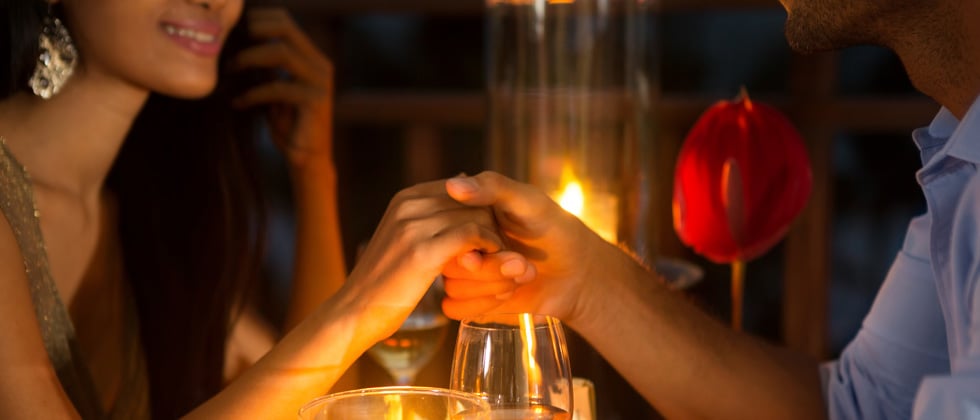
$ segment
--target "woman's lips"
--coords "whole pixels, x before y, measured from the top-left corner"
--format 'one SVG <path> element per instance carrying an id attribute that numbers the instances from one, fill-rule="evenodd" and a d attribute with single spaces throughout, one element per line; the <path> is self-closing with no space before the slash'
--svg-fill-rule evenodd
<path id="1" fill-rule="evenodd" d="M 198 21 L 193 21 L 177 22 L 167 21 L 161 23 L 161 28 L 166 35 L 177 44 L 187 49 L 196 54 L 204 56 L 212 57 L 219 54 L 222 46 L 221 39 L 221 26 L 210 22 Z"/>

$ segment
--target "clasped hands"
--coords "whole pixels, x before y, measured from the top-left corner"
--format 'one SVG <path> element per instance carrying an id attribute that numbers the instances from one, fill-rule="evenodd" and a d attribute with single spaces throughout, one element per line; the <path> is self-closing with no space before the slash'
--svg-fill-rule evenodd
<path id="1" fill-rule="evenodd" d="M 384 326 L 378 333 L 380 338 L 395 331 L 438 275 L 443 274 L 447 296 L 443 302 L 443 311 L 451 318 L 460 319 L 491 312 L 530 312 L 552 315 L 572 324 L 586 315 L 588 300 L 582 298 L 594 292 L 595 284 L 585 280 L 600 275 L 605 264 L 616 261 L 623 253 L 599 237 L 572 215 L 564 211 L 540 190 L 492 172 L 485 172 L 474 177 L 463 176 L 421 184 L 399 192 L 392 200 L 380 224 L 345 286 L 345 292 L 353 293 L 361 304 L 385 308 L 383 319 L 374 319 Z"/>

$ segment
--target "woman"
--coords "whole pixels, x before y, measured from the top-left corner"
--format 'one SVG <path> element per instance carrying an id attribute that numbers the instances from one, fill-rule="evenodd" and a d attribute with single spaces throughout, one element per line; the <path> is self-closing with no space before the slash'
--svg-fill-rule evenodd
<path id="1" fill-rule="evenodd" d="M 2 50 L 10 53 L 0 68 L 3 89 L 0 104 L 0 256 L 0 372 L 0 418 L 85 418 L 196 417 L 292 418 L 300 405 L 327 390 L 365 349 L 397 328 L 447 260 L 471 249 L 495 252 L 502 246 L 486 209 L 464 209 L 448 198 L 441 183 L 419 185 L 396 195 L 359 264 L 344 283 L 335 206 L 334 172 L 330 152 L 330 65 L 282 11 L 259 11 L 249 15 L 250 37 L 268 41 L 229 55 L 225 67 L 255 79 L 245 85 L 218 84 L 219 52 L 243 10 L 242 0 L 65 0 L 50 5 L 39 0 L 5 0 Z M 267 104 L 276 112 L 270 126 L 289 163 L 297 201 L 299 228 L 293 298 L 284 337 L 275 345 L 248 315 L 247 292 L 254 282 L 263 238 L 261 201 L 255 176 L 253 144 L 242 136 L 255 131 L 251 125 L 228 129 L 242 119 L 227 112 L 229 103 L 244 109 Z M 78 60 L 70 78 L 60 85 L 58 65 L 77 54 Z M 58 18 L 70 32 L 75 50 L 60 44 Z M 49 44 L 38 43 L 43 31 Z"/>

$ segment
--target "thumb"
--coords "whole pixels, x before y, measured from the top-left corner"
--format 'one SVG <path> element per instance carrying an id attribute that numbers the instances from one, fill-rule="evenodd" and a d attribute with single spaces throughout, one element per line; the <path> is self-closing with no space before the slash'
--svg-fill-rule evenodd
<path id="1" fill-rule="evenodd" d="M 514 221 L 532 221 L 545 216 L 558 209 L 557 205 L 541 191 L 533 186 L 519 182 L 492 171 L 486 171 L 474 176 L 457 176 L 446 181 L 446 189 L 451 198 L 463 204 L 471 206 L 491 206 L 497 214 L 502 214 Z"/>

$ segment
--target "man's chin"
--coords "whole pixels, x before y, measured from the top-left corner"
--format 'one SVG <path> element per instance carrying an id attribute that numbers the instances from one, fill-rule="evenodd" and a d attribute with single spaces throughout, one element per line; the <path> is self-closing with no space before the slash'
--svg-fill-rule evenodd
<path id="1" fill-rule="evenodd" d="M 820 29 L 811 27 L 805 27 L 797 24 L 791 18 L 787 20 L 785 31 L 785 37 L 790 47 L 797 53 L 805 54 L 832 51 L 841 49 L 856 45 L 839 38 L 834 38 L 829 36 L 830 31 Z"/>
<path id="2" fill-rule="evenodd" d="M 809 40 L 801 40 L 794 37 L 790 37 L 787 33 L 787 41 L 790 47 L 794 52 L 805 55 L 810 54 L 824 52 L 838 49 L 828 45 L 829 44 L 814 43 Z"/>

